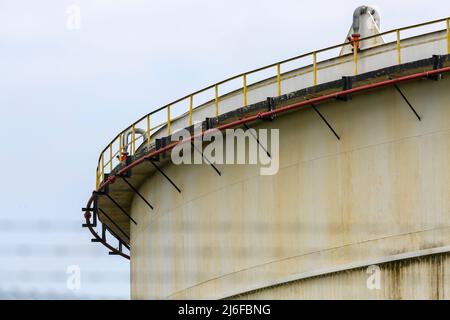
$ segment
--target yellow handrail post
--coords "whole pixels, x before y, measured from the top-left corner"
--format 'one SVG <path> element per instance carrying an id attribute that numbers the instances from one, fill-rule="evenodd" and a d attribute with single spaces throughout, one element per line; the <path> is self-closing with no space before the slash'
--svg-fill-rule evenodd
<path id="1" fill-rule="evenodd" d="M 448 54 L 450 54 L 450 18 L 447 18 L 446 22 L 447 36 L 447 46 Z"/>
<path id="2" fill-rule="evenodd" d="M 397 39 L 397 56 L 398 64 L 401 64 L 401 53 L 400 36 L 400 30 L 397 29 L 396 31 Z"/>
<path id="3" fill-rule="evenodd" d="M 247 78 L 246 74 L 243 74 L 243 90 L 244 102 L 244 106 L 247 106 Z"/>
<path id="4" fill-rule="evenodd" d="M 101 161 L 101 181 L 103 181 L 104 173 L 104 152 L 102 152 Z"/>
<path id="5" fill-rule="evenodd" d="M 169 104 L 167 107 L 167 132 L 170 137 L 171 131 L 171 127 L 170 110 L 171 106 Z"/>
<path id="6" fill-rule="evenodd" d="M 148 115 L 147 118 L 147 144 L 150 145 L 150 140 L 151 136 L 150 131 L 150 115 Z"/>
<path id="7" fill-rule="evenodd" d="M 98 189 L 100 180 L 99 167 L 97 167 L 96 172 L 96 189 Z"/>
<path id="8" fill-rule="evenodd" d="M 315 51 L 313 54 L 313 72 L 314 82 L 314 86 L 318 85 L 317 84 L 317 54 Z"/>
<path id="9" fill-rule="evenodd" d="M 189 125 L 191 126 L 193 122 L 193 95 L 191 95 L 190 98 L 189 115 Z"/>
<path id="10" fill-rule="evenodd" d="M 109 161 L 110 172 L 111 174 L 113 167 L 113 155 L 112 144 L 111 142 L 109 149 L 110 163 Z"/>
<path id="11" fill-rule="evenodd" d="M 119 154 L 119 159 L 121 159 L 122 155 L 122 133 L 120 133 L 119 136 L 119 150 L 118 148 Z"/>
<path id="12" fill-rule="evenodd" d="M 278 96 L 281 96 L 281 65 L 279 64 L 277 64 L 277 82 Z"/>
<path id="13" fill-rule="evenodd" d="M 358 51 L 356 43 L 358 42 L 354 41 L 353 44 L 353 52 L 354 58 L 353 56 L 354 62 L 354 74 L 355 76 L 358 75 L 358 70 L 357 61 L 358 63 L 357 56 L 357 51 Z"/>
<path id="14" fill-rule="evenodd" d="M 217 118 L 219 114 L 218 105 L 219 101 L 218 94 L 218 86 L 216 83 L 215 88 L 215 115 Z"/>
<path id="15" fill-rule="evenodd" d="M 136 154 L 135 153 L 135 124 L 133 124 L 132 129 L 132 155 Z"/>

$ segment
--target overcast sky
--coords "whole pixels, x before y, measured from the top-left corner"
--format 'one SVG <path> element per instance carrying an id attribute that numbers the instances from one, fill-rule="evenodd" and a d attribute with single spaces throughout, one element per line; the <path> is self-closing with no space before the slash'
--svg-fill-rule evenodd
<path id="1" fill-rule="evenodd" d="M 67 265 L 80 265 L 82 272 L 82 289 L 74 293 L 80 296 L 129 298 L 128 274 L 129 262 L 121 258 L 108 256 L 105 248 L 91 243 L 88 231 L 81 229 L 82 217 L 81 211 L 94 187 L 96 161 L 100 151 L 114 135 L 142 115 L 181 96 L 235 74 L 312 50 L 343 42 L 350 26 L 354 9 L 361 4 L 376 5 L 381 11 L 381 29 L 385 30 L 450 16 L 450 0 L 422 1 L 392 1 L 380 0 L 374 3 L 363 3 L 359 1 L 239 0 L 216 1 L 206 0 L 179 1 L 95 0 L 66 1 L 0 0 L 0 135 L 5 144 L 0 161 L 3 170 L 0 192 L 3 207 L 0 214 L 0 290 L 29 291 L 46 295 L 50 291 L 59 294 L 72 294 L 65 286 L 64 276 Z M 80 9 L 80 29 L 68 29 L 67 24 L 71 4 Z M 64 245 L 66 255 L 51 246 Z M 106 274 L 103 278 L 94 272 Z"/>

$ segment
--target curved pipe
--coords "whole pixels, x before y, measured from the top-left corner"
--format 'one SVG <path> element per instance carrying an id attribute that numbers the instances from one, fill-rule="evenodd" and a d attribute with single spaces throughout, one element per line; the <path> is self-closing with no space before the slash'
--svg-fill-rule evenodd
<path id="1" fill-rule="evenodd" d="M 207 130 L 183 140 L 177 141 L 162 148 L 148 154 L 136 160 L 127 166 L 118 171 L 115 176 L 109 176 L 107 180 L 102 182 L 97 191 L 102 191 L 105 187 L 114 183 L 116 179 L 116 176 L 120 176 L 145 161 L 172 149 L 178 144 L 187 143 L 204 136 L 216 130 L 222 130 L 272 116 L 279 113 L 283 113 L 295 109 L 337 98 L 350 94 L 366 91 L 372 89 L 384 87 L 407 81 L 444 73 L 450 72 L 450 66 L 430 71 L 422 72 L 389 80 L 382 81 L 375 83 L 361 86 L 346 90 L 336 92 L 308 100 L 303 101 L 269 111 L 260 113 L 232 122 Z M 109 249 L 114 252 L 130 260 L 130 256 L 120 252 L 105 241 L 99 236 L 90 225 L 89 229 L 95 238 Z M 86 207 L 90 209 L 95 196 L 93 194 L 89 199 Z M 90 218 L 86 211 L 85 218 L 89 225 Z"/>
<path id="2" fill-rule="evenodd" d="M 124 132 L 121 143 L 123 148 L 123 151 L 128 153 L 128 147 L 132 144 L 129 141 L 130 136 L 133 134 L 133 130 L 131 127 L 130 129 Z M 145 130 L 138 128 L 134 128 L 135 134 L 139 134 L 142 136 L 146 134 L 147 133 Z"/>
<path id="3" fill-rule="evenodd" d="M 355 35 L 359 35 L 360 26 L 361 22 L 360 19 L 362 15 L 366 14 L 370 14 L 374 17 L 375 23 L 379 25 L 380 21 L 380 17 L 378 12 L 373 8 L 369 6 L 361 6 L 357 8 L 356 8 L 353 14 L 353 22 L 352 27 L 354 36 Z"/>

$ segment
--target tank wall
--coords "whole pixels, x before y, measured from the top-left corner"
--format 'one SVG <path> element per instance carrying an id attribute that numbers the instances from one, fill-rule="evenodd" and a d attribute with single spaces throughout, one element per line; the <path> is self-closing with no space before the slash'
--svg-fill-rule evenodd
<path id="1" fill-rule="evenodd" d="M 274 121 L 259 123 L 260 128 L 280 128 L 280 170 L 276 176 L 260 176 L 258 165 L 219 165 L 220 178 L 209 165 L 171 166 L 163 168 L 182 190 L 180 195 L 160 174 L 151 175 L 139 191 L 154 203 L 155 210 L 151 211 L 138 197 L 132 203 L 132 216 L 139 223 L 131 228 L 131 249 L 132 297 L 136 299 L 157 298 L 218 298 L 231 296 L 285 277 L 398 254 L 450 245 L 450 102 L 449 78 L 438 82 L 422 80 L 400 85 L 423 119 L 418 121 L 400 95 L 391 87 L 356 96 L 350 102 L 334 101 L 318 107 L 342 138 L 339 142 L 313 110 L 307 109 L 280 116 Z"/>
<path id="2" fill-rule="evenodd" d="M 450 255 L 448 254 L 431 255 L 423 257 L 390 262 L 373 266 L 374 265 L 324 275 L 291 282 L 258 290 L 234 297 L 236 299 L 365 299 L 421 299 L 450 299 Z M 376 278 L 375 272 L 379 272 L 379 278 Z"/>

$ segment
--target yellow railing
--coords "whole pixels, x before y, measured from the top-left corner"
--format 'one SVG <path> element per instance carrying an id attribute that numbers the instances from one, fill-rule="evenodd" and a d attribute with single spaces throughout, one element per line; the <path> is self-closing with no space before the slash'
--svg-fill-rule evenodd
<path id="1" fill-rule="evenodd" d="M 256 69 L 234 76 L 204 88 L 174 101 L 147 114 L 133 123 L 128 127 L 117 135 L 103 150 L 100 155 L 96 172 L 96 188 L 98 188 L 104 176 L 106 167 L 110 173 L 115 165 L 119 163 L 123 152 L 127 152 L 131 143 L 131 155 L 135 155 L 136 151 L 136 145 L 140 139 L 150 145 L 151 137 L 151 130 L 155 131 L 166 125 L 168 136 L 171 132 L 171 123 L 182 116 L 171 118 L 171 107 L 178 103 L 189 99 L 189 107 L 188 114 L 190 126 L 193 122 L 194 97 L 213 89 L 215 94 L 213 98 L 216 118 L 219 114 L 219 107 L 220 101 L 219 90 L 220 86 L 242 77 L 243 106 L 248 106 L 248 96 L 247 92 L 248 88 L 247 77 L 262 71 L 272 68 L 276 68 L 276 74 L 277 94 L 282 95 L 282 85 L 281 68 L 284 64 L 307 57 L 312 57 L 312 65 L 313 81 L 312 85 L 316 86 L 318 82 L 318 78 L 317 74 L 318 54 L 335 49 L 341 48 L 349 45 L 354 47 L 354 41 L 348 41 L 343 43 L 303 54 Z M 447 53 L 450 54 L 450 18 L 444 18 L 388 31 L 368 37 L 357 39 L 359 43 L 373 38 L 390 34 L 396 34 L 396 39 L 397 63 L 401 64 L 401 40 L 400 33 L 403 31 L 430 25 L 444 22 L 445 24 L 447 47 Z M 167 117 L 167 122 L 163 123 L 152 128 L 150 126 L 151 116 L 166 109 Z M 358 50 L 353 50 L 354 75 L 358 75 Z M 144 122 L 143 127 L 146 127 L 145 133 L 139 133 L 139 137 L 136 137 L 136 128 Z M 107 154 L 109 159 L 105 163 L 105 154 Z M 131 132 L 131 142 L 128 141 L 128 137 Z M 122 143 L 125 137 L 126 142 Z"/>

